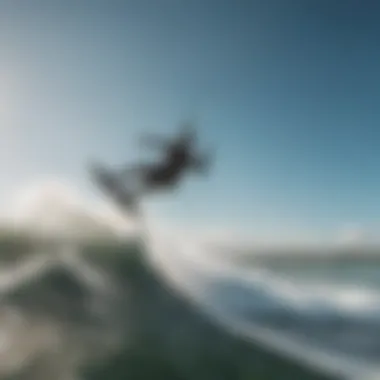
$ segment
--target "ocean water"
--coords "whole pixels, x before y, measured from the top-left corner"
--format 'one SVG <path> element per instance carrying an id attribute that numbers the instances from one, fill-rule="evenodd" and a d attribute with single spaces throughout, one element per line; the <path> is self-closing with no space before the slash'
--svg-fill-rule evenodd
<path id="1" fill-rule="evenodd" d="M 277 294 L 287 305 L 288 320 L 277 327 L 289 334 L 296 336 L 316 345 L 321 348 L 348 355 L 352 361 L 366 362 L 370 366 L 376 368 L 380 360 L 380 262 L 371 262 L 356 260 L 343 263 L 326 262 L 322 264 L 310 263 L 301 267 L 292 269 L 287 267 L 282 270 L 281 266 L 275 269 L 267 268 L 269 274 L 268 280 L 271 274 L 278 282 L 273 294 Z M 268 319 L 265 323 L 272 324 Z"/>
<path id="2" fill-rule="evenodd" d="M 358 251 L 348 259 L 336 259 L 327 256 L 323 259 L 307 258 L 309 252 L 305 252 L 304 258 L 295 258 L 291 255 L 272 260 L 269 252 L 268 259 L 253 260 L 256 254 L 252 253 L 251 265 L 233 266 L 214 259 L 206 259 L 208 253 L 193 247 L 188 249 L 186 272 L 192 272 L 194 292 L 206 308 L 210 308 L 228 324 L 232 324 L 254 340 L 277 349 L 288 357 L 308 363 L 313 368 L 324 368 L 329 373 L 337 374 L 346 378 L 380 378 L 380 336 L 380 260 L 373 254 L 369 257 Z M 182 284 L 186 276 L 181 274 Z"/>
<path id="3" fill-rule="evenodd" d="M 228 314 L 238 323 L 263 327 L 278 336 L 285 337 L 297 345 L 297 350 L 308 351 L 316 358 L 320 355 L 322 364 L 327 363 L 326 355 L 331 359 L 336 359 L 337 364 L 360 379 L 366 372 L 370 378 L 378 378 L 380 370 L 380 260 L 373 257 L 360 259 L 362 252 L 358 251 L 354 260 L 298 260 L 284 258 L 277 260 L 260 260 L 260 264 L 228 271 L 231 275 L 226 277 L 227 281 L 216 280 L 209 288 L 209 297 L 216 303 L 223 314 Z M 362 375 L 354 373 L 359 367 Z"/>
<path id="4" fill-rule="evenodd" d="M 378 349 L 377 333 L 379 321 L 377 307 L 376 268 L 354 268 L 341 272 L 327 264 L 325 268 L 305 267 L 301 271 L 293 266 L 253 265 L 247 268 L 234 267 L 208 254 L 203 247 L 177 242 L 174 238 L 152 237 L 132 241 L 104 240 L 77 242 L 53 239 L 48 240 L 13 235 L 1 238 L 0 247 L 0 379 L 51 380 L 149 379 L 322 379 L 327 378 L 360 379 L 375 378 Z M 366 281 L 358 281 L 358 273 L 362 271 Z M 369 284 L 359 289 L 356 284 Z"/>

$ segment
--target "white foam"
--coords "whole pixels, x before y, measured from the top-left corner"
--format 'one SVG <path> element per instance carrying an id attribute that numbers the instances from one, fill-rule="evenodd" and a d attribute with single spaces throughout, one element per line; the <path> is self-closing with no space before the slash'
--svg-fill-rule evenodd
<path id="1" fill-rule="evenodd" d="M 324 310 L 328 315 L 334 312 L 360 317 L 372 317 L 376 314 L 380 318 L 380 292 L 373 288 L 361 286 L 357 284 L 341 284 L 332 281 L 328 282 L 324 279 L 319 282 L 293 281 L 288 278 L 282 277 L 262 268 L 247 269 L 233 267 L 226 262 L 220 261 L 204 252 L 200 246 L 192 245 L 187 242 L 186 244 L 178 244 L 169 251 L 175 251 L 180 253 L 171 256 L 170 260 L 175 259 L 177 266 L 186 267 L 187 272 L 192 272 L 196 277 L 203 276 L 209 284 L 214 281 L 217 286 L 227 279 L 230 284 L 239 285 L 245 292 L 247 298 L 251 292 L 253 305 L 259 293 L 267 298 L 268 306 L 276 304 L 299 311 L 323 313 Z"/>
<path id="2" fill-rule="evenodd" d="M 162 241 L 155 246 L 161 261 L 161 266 L 174 281 L 194 295 L 202 309 L 229 330 L 258 342 L 279 353 L 328 373 L 350 379 L 372 379 L 375 373 L 379 372 L 376 367 L 369 367 L 367 361 L 327 348 L 317 348 L 306 340 L 300 341 L 294 336 L 260 326 L 256 323 L 243 318 L 239 307 L 256 311 L 279 309 L 292 312 L 299 317 L 329 317 L 336 315 L 357 318 L 374 318 L 380 322 L 380 296 L 376 290 L 357 286 L 332 283 L 315 283 L 304 284 L 293 282 L 275 275 L 269 271 L 261 269 L 250 270 L 233 268 L 227 264 L 210 257 L 201 247 L 189 244 L 166 244 Z M 221 298 L 215 297 L 220 290 Z"/>

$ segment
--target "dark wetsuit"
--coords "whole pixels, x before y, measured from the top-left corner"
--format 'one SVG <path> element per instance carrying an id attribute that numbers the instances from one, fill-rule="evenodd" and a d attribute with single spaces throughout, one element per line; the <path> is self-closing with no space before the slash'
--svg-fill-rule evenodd
<path id="1" fill-rule="evenodd" d="M 190 166 L 192 161 L 192 156 L 187 144 L 177 144 L 169 148 L 165 159 L 163 163 L 156 166 L 148 168 L 145 179 L 146 179 L 148 185 L 157 186 L 170 186 L 176 184 L 180 178 L 186 168 Z"/>

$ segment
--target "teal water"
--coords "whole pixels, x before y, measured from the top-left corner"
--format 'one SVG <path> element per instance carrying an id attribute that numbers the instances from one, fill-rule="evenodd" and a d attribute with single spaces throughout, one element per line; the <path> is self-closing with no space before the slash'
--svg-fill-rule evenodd
<path id="1" fill-rule="evenodd" d="M 250 280 L 246 279 L 245 300 L 244 305 L 252 305 L 241 308 L 240 317 L 271 328 L 296 340 L 320 349 L 332 355 L 344 355 L 352 362 L 363 363 L 377 372 L 380 359 L 380 261 L 375 257 L 367 258 L 358 251 L 354 259 L 305 258 L 301 259 L 292 257 L 260 259 L 260 265 L 251 265 L 252 274 Z M 254 299 L 265 294 L 259 308 L 254 306 Z"/>
<path id="2" fill-rule="evenodd" d="M 219 323 L 199 307 L 192 298 L 179 290 L 145 259 L 144 248 L 140 243 L 89 242 L 78 245 L 62 245 L 52 241 L 43 243 L 18 236 L 14 236 L 3 243 L 2 255 L 2 271 L 0 275 L 0 291 L 2 295 L 0 307 L 0 378 L 7 379 L 41 380 L 54 379 L 116 380 L 121 379 L 271 379 L 323 379 L 325 375 L 293 360 L 281 356 Z"/>

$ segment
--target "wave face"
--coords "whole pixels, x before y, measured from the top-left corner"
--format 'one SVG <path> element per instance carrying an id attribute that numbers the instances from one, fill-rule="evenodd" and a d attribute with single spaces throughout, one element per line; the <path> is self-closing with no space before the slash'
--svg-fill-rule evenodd
<path id="1" fill-rule="evenodd" d="M 238 269 L 224 268 L 222 272 L 218 269 L 215 273 L 219 273 L 206 286 L 207 291 L 202 293 L 207 303 L 213 303 L 220 313 L 227 315 L 237 323 L 254 328 L 259 326 L 281 336 L 285 336 L 293 342 L 297 342 L 300 350 L 307 350 L 324 353 L 331 357 L 339 358 L 342 366 L 350 373 L 350 363 L 374 373 L 379 373 L 380 347 L 380 293 L 379 268 L 380 262 L 372 257 L 370 261 L 360 258 L 360 252 L 355 259 L 334 261 L 328 259 L 323 262 L 311 259 L 301 260 L 281 259 L 274 265 L 265 265 L 265 260 L 261 261 L 260 268 L 253 264 L 251 269 Z"/>
<path id="2" fill-rule="evenodd" d="M 172 255 L 160 248 L 161 255 L 148 255 L 145 249 L 147 242 L 135 240 L 128 243 L 114 240 L 75 243 L 10 236 L 0 243 L 0 259 L 2 263 L 0 274 L 0 378 L 24 380 L 71 379 L 103 380 L 164 378 L 169 379 L 276 379 L 280 378 L 321 379 L 326 377 L 276 354 L 218 322 L 214 314 L 207 312 L 206 302 L 199 296 L 201 287 L 206 290 L 210 277 L 202 271 L 192 271 L 191 265 L 182 265 L 186 260 L 174 260 Z M 194 286 L 195 275 L 198 280 Z"/>
<path id="3" fill-rule="evenodd" d="M 323 265 L 300 258 L 311 256 L 309 251 L 293 260 L 290 251 L 285 260 L 269 259 L 271 255 L 250 256 L 253 265 L 232 263 L 221 250 L 216 254 L 175 236 L 165 236 L 158 226 L 147 226 L 153 221 L 145 220 L 140 227 L 109 208 L 107 204 L 90 202 L 56 181 L 21 192 L 21 204 L 9 216 L 17 230 L 2 226 L 0 232 L 0 380 L 105 380 L 162 378 L 166 380 L 305 379 L 326 379 L 373 380 L 380 372 L 377 364 L 380 358 L 379 331 L 380 323 L 378 259 L 371 263 L 363 261 L 361 251 L 352 262 L 325 260 Z M 135 237 L 128 242 L 125 238 L 127 231 Z M 228 257 L 239 257 L 239 252 L 230 251 Z"/>

